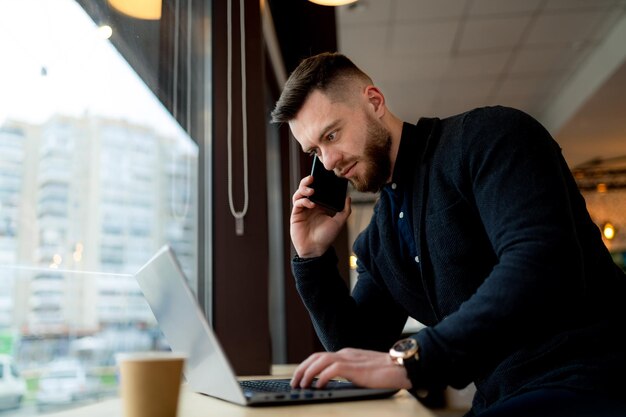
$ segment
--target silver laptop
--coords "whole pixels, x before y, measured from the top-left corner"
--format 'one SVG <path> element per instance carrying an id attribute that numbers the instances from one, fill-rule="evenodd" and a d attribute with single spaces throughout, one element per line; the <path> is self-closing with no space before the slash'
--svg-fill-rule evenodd
<path id="1" fill-rule="evenodd" d="M 191 390 L 241 405 L 295 404 L 322 401 L 329 401 L 382 398 L 391 396 L 399 390 L 392 389 L 371 389 L 361 388 L 344 381 L 332 381 L 323 389 L 291 389 L 288 379 L 275 380 L 271 379 L 246 381 L 238 381 L 231 366 L 216 337 L 204 316 L 178 262 L 170 246 L 164 246 L 135 275 L 141 289 L 166 339 L 173 351 L 186 354 L 187 358 L 184 370 L 184 376 Z"/>

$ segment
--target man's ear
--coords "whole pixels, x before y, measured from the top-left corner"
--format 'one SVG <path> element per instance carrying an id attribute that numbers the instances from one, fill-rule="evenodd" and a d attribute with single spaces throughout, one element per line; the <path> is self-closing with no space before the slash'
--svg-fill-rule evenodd
<path id="1" fill-rule="evenodd" d="M 386 113 L 385 98 L 382 92 L 376 86 L 370 85 L 365 88 L 364 93 L 369 103 L 372 107 L 374 112 L 378 117 L 382 117 Z"/>

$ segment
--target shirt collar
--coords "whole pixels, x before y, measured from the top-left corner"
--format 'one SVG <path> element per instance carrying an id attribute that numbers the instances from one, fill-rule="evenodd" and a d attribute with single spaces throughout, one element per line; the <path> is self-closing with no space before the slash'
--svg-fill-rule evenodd
<path id="1" fill-rule="evenodd" d="M 393 189 L 393 183 L 397 186 L 402 186 L 411 182 L 412 181 L 415 164 L 418 159 L 416 153 L 420 148 L 424 141 L 419 138 L 417 126 L 404 121 L 401 135 L 401 139 L 394 167 L 391 184 Z"/>

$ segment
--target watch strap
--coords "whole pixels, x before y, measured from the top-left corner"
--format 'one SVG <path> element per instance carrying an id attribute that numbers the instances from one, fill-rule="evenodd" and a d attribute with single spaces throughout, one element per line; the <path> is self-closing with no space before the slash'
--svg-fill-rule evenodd
<path id="1" fill-rule="evenodd" d="M 419 376 L 418 378 L 419 370 L 419 360 L 414 356 L 404 359 L 403 364 L 406 370 L 407 374 L 412 386 L 411 391 L 416 390 L 419 385 Z"/>

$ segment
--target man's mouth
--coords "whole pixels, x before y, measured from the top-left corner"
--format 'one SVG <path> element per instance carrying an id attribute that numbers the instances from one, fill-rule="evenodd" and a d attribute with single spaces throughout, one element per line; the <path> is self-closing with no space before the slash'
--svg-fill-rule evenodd
<path id="1" fill-rule="evenodd" d="M 347 168 L 342 170 L 339 175 L 340 177 L 349 178 L 350 175 L 357 163 L 355 162 Z"/>

